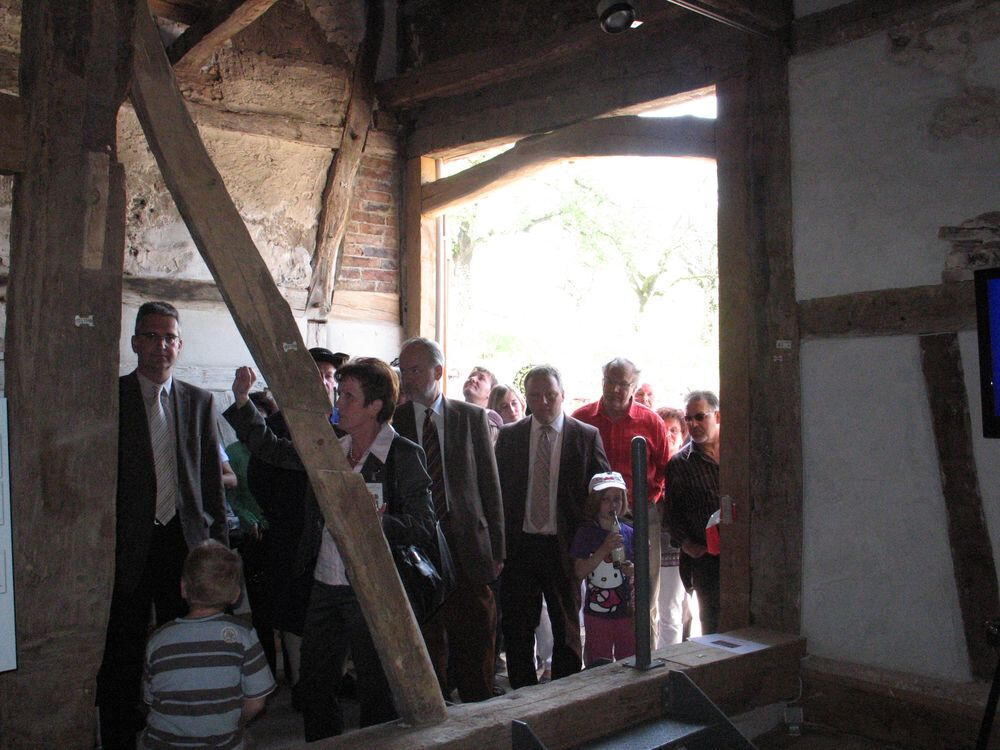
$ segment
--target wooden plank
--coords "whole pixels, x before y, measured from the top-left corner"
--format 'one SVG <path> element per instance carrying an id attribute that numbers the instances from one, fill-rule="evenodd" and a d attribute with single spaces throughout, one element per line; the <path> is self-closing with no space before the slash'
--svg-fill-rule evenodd
<path id="1" fill-rule="evenodd" d="M 186 108 L 144 0 L 139 0 L 137 13 L 135 67 L 131 97 L 146 137 L 176 204 L 221 291 L 253 357 L 262 370 L 285 415 L 296 449 L 304 464 L 330 530 L 352 575 L 352 582 L 389 681 L 397 709 L 404 720 L 415 725 L 442 720 L 445 708 L 425 647 L 394 566 L 376 512 L 360 476 L 351 471 L 328 423 L 329 403 L 290 310 L 281 297 L 198 134 Z"/>
<path id="2" fill-rule="evenodd" d="M 525 76 L 548 71 L 554 66 L 591 52 L 611 49 L 617 43 L 614 37 L 603 32 L 595 21 L 579 25 L 541 41 L 536 40 L 478 50 L 431 63 L 411 72 L 380 82 L 375 88 L 380 106 L 390 109 L 408 109 L 430 99 L 446 97 L 467 93 Z M 645 24 L 650 25 L 678 17 L 677 9 L 662 8 L 644 17 Z"/>
<path id="3" fill-rule="evenodd" d="M 792 27 L 792 47 L 795 54 L 804 54 L 843 44 L 881 32 L 939 11 L 951 4 L 940 0 L 855 0 L 804 16 L 794 21 Z"/>
<path id="4" fill-rule="evenodd" d="M 379 321 L 400 324 L 400 299 L 398 294 L 392 293 L 367 292 L 348 290 L 337 290 L 330 313 L 329 318 L 353 319 L 371 321 Z"/>
<path id="5" fill-rule="evenodd" d="M 374 103 L 374 82 L 384 22 L 384 10 L 381 2 L 367 2 L 365 34 L 358 52 L 352 78 L 351 92 L 345 115 L 344 138 L 328 169 L 318 221 L 316 246 L 312 258 L 312 272 L 307 299 L 307 307 L 317 307 L 324 318 L 330 312 L 336 279 L 338 259 L 348 220 L 356 180 L 371 123 Z"/>
<path id="6" fill-rule="evenodd" d="M 741 656 L 690 642 L 655 651 L 653 657 L 666 659 L 666 667 L 641 672 L 621 662 L 589 670 L 550 683 L 523 688 L 482 703 L 465 704 L 452 707 L 446 722 L 431 728 L 407 728 L 395 722 L 361 730 L 327 740 L 320 746 L 325 749 L 378 750 L 467 750 L 471 748 L 511 748 L 511 720 L 525 720 L 548 749 L 569 748 L 663 714 L 663 692 L 670 669 L 685 671 L 704 692 L 730 714 L 786 699 L 798 691 L 798 663 L 805 653 L 805 642 L 801 638 L 749 628 L 733 634 L 770 645 L 767 649 Z"/>
<path id="7" fill-rule="evenodd" d="M 123 291 L 123 303 L 128 304 L 139 304 L 150 299 L 161 299 L 189 309 L 204 310 L 222 310 L 227 306 L 215 282 L 186 279 L 126 276 L 124 280 Z M 305 289 L 278 289 L 295 315 L 300 316 L 305 313 Z"/>
<path id="8" fill-rule="evenodd" d="M 799 338 L 792 263 L 790 163 L 786 60 L 781 46 L 750 36 L 747 75 L 719 82 L 719 235 L 721 411 L 723 415 L 721 477 L 722 494 L 736 502 L 733 523 L 722 525 L 723 628 L 749 623 L 795 632 L 799 629 L 802 525 L 802 470 L 799 384 Z"/>
<path id="9" fill-rule="evenodd" d="M 425 216 L 435 216 L 461 203 L 472 201 L 486 193 L 534 173 L 553 163 L 570 158 L 609 156 L 667 156 L 715 158 L 714 121 L 696 117 L 650 118 L 624 116 L 585 121 L 550 133 L 521 140 L 514 148 L 456 174 L 427 184 L 423 187 L 422 210 Z"/>
<path id="10" fill-rule="evenodd" d="M 0 173 L 7 174 L 17 173 L 23 171 L 25 163 L 25 115 L 23 103 L 19 97 L 8 94 L 0 94 Z"/>
<path id="11" fill-rule="evenodd" d="M 942 284 L 862 292 L 800 301 L 798 305 L 799 327 L 803 338 L 819 338 L 853 336 L 910 335 L 976 329 L 976 320 L 974 287 L 972 280 Z"/>
<path id="12" fill-rule="evenodd" d="M 163 18 L 187 25 L 191 25 L 196 23 L 205 16 L 208 11 L 204 3 L 191 0 L 149 0 L 150 11 L 155 15 Z"/>
<path id="13" fill-rule="evenodd" d="M 167 49 L 168 58 L 173 65 L 178 76 L 195 74 L 210 61 L 215 52 L 226 42 L 255 21 L 275 4 L 276 0 L 220 0 L 211 7 L 211 12 L 189 26 Z"/>
<path id="14" fill-rule="evenodd" d="M 425 102 L 408 114 L 413 130 L 407 141 L 407 155 L 448 158 L 487 145 L 514 141 L 529 136 L 709 86 L 743 68 L 745 34 L 692 13 L 682 13 L 669 27 L 645 24 L 630 34 L 617 35 L 614 45 L 549 68 L 544 76 L 528 76 L 469 93 Z"/>
<path id="15" fill-rule="evenodd" d="M 0 674 L 0 743 L 5 747 L 93 747 L 95 678 L 102 656 L 113 575 L 118 406 L 117 386 L 121 320 L 120 297 L 125 229 L 125 176 L 115 154 L 117 111 L 130 77 L 132 5 L 115 0 L 67 3 L 62 0 L 35 0 L 22 6 L 22 80 L 25 107 L 24 152 L 31 167 L 16 179 L 11 222 L 11 269 L 5 345 L 6 394 L 9 399 L 11 511 L 18 661 L 18 670 Z M 50 710 L 58 694 L 58 710 Z"/>
<path id="16" fill-rule="evenodd" d="M 978 731 L 990 686 L 985 682 L 957 683 L 868 666 L 809 656 L 802 661 L 803 701 L 806 721 L 897 746 L 929 750 L 968 747 Z M 988 747 L 992 750 L 1000 750 L 1000 733 L 994 731 Z"/>
<path id="17" fill-rule="evenodd" d="M 432 339 L 436 339 L 437 274 L 437 258 L 438 246 L 435 220 L 423 216 L 421 210 L 421 198 L 424 185 L 436 178 L 437 168 L 433 158 L 415 158 L 407 161 L 404 174 L 402 222 L 403 244 L 401 256 L 403 330 L 405 337 L 423 336 Z"/>
<path id="18" fill-rule="evenodd" d="M 972 431 L 962 362 L 956 332 L 920 336 L 922 364 L 938 453 L 942 487 L 948 518 L 948 533 L 971 670 L 976 677 L 987 678 L 993 674 L 997 656 L 987 639 L 985 623 L 1000 612 L 1000 596 L 992 546 L 984 515 L 973 446 Z"/>

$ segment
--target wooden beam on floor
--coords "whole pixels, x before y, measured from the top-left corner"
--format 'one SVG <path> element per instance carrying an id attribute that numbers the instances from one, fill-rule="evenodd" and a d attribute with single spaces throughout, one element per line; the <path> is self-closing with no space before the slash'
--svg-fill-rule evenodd
<path id="1" fill-rule="evenodd" d="M 23 171 L 25 163 L 25 137 L 26 133 L 25 120 L 26 116 L 24 103 L 20 97 L 7 94 L 0 93 L 0 174 L 15 174 Z"/>
<path id="2" fill-rule="evenodd" d="M 786 51 L 779 43 L 748 36 L 747 71 L 718 84 L 719 262 L 721 411 L 723 418 L 720 470 L 721 492 L 736 503 L 731 524 L 722 524 L 722 619 L 724 629 L 750 623 L 795 633 L 799 630 L 802 532 L 802 474 L 799 360 L 799 338 L 792 258 L 790 152 Z"/>
<path id="3" fill-rule="evenodd" d="M 634 116 L 621 116 L 587 121 L 519 141 L 514 148 L 456 174 L 427 184 L 423 187 L 422 210 L 425 216 L 436 216 L 459 204 L 474 200 L 486 193 L 534 173 L 551 164 L 570 158 L 610 156 L 663 156 L 715 158 L 715 124 L 713 120 L 693 117 L 663 118 L 646 118 Z"/>
<path id="4" fill-rule="evenodd" d="M 921 358 L 938 455 L 941 481 L 948 521 L 947 525 L 955 578 L 971 670 L 976 677 L 985 678 L 992 676 L 997 663 L 997 652 L 988 642 L 985 624 L 990 619 L 1000 617 L 1000 595 L 991 540 L 986 526 L 975 458 L 964 371 L 956 332 L 920 336 Z"/>
<path id="5" fill-rule="evenodd" d="M 738 637 L 770 645 L 766 649 L 739 656 L 719 649 L 688 642 L 654 652 L 653 657 L 666 659 L 666 666 L 640 672 L 620 661 L 545 684 L 523 688 L 484 702 L 451 706 L 447 721 L 434 727 L 420 728 L 404 727 L 399 721 L 364 729 L 316 743 L 315 750 L 467 750 L 474 748 L 511 749 L 511 721 L 525 721 L 549 750 L 563 750 L 664 715 L 663 692 L 671 669 L 684 671 L 723 711 L 732 714 L 786 699 L 798 691 L 799 662 L 805 654 L 805 642 L 802 638 L 752 628 L 732 633 Z"/>
<path id="6" fill-rule="evenodd" d="M 130 78 L 132 4 L 114 0 L 67 3 L 63 0 L 32 0 L 21 7 L 23 111 L 23 160 L 32 166 L 16 179 L 11 221 L 11 254 L 5 349 L 6 392 L 9 402 L 11 517 L 14 538 L 12 566 L 16 596 L 17 670 L 0 674 L 0 743 L 6 748 L 94 747 L 94 686 L 103 651 L 113 578 L 122 272 L 125 231 L 125 179 L 115 151 L 116 115 Z M 59 710 L 50 710 L 57 695 Z"/>
<path id="7" fill-rule="evenodd" d="M 821 338 L 855 336 L 913 335 L 976 329 L 975 293 L 972 280 L 933 285 L 871 291 L 804 300 L 798 303 L 798 315 L 801 334 L 804 338 Z"/>
<path id="8" fill-rule="evenodd" d="M 211 8 L 210 13 L 189 26 L 167 49 L 168 58 L 173 65 L 178 76 L 195 74 L 210 61 L 215 52 L 227 41 L 254 22 L 274 5 L 277 0 L 218 0 Z"/>
<path id="9" fill-rule="evenodd" d="M 741 70 L 745 63 L 743 46 L 747 35 L 698 15 L 681 11 L 671 24 L 646 24 L 629 34 L 618 35 L 610 46 L 585 52 L 547 68 L 545 75 L 525 76 L 471 92 L 426 101 L 401 117 L 413 127 L 407 142 L 407 155 L 447 158 L 490 145 L 513 142 L 527 136 L 553 131 L 562 127 L 706 87 Z"/>
<path id="10" fill-rule="evenodd" d="M 792 25 L 792 46 L 794 54 L 804 54 L 840 45 L 878 33 L 942 10 L 950 4 L 939 0 L 855 0 L 798 18 Z"/>
<path id="11" fill-rule="evenodd" d="M 371 0 L 366 3 L 366 19 L 365 34 L 358 52 L 352 77 L 351 92 L 345 114 L 344 137 L 328 169 L 317 226 L 317 240 L 312 259 L 312 272 L 307 299 L 308 308 L 318 308 L 321 318 L 329 314 L 333 301 L 338 259 L 345 233 L 354 193 L 355 183 L 371 125 L 374 102 L 374 82 L 384 22 L 384 10 L 381 2 Z"/>
<path id="12" fill-rule="evenodd" d="M 596 20 L 571 28 L 543 41 L 530 41 L 482 49 L 433 62 L 415 70 L 381 82 L 377 85 L 376 92 L 380 106 L 389 109 L 409 109 L 427 100 L 468 93 L 516 79 L 549 70 L 553 66 L 590 52 L 609 49 L 617 43 L 615 37 L 602 31 Z M 677 9 L 663 8 L 644 18 L 645 24 L 651 25 L 679 16 Z"/>
<path id="13" fill-rule="evenodd" d="M 403 324 L 405 338 L 420 336 L 435 340 L 437 332 L 436 320 L 437 294 L 437 261 L 438 245 L 436 220 L 422 215 L 421 200 L 422 192 L 426 185 L 436 178 L 437 168 L 434 159 L 423 157 L 408 160 L 404 170 L 402 214 L 401 218 L 403 242 L 401 250 L 401 269 Z"/>
<path id="14" fill-rule="evenodd" d="M 135 39 L 135 65 L 131 97 L 144 132 L 167 185 L 190 232 L 216 282 L 251 353 L 281 405 L 293 439 L 330 530 L 352 576 L 352 585 L 381 658 L 399 715 L 408 723 L 421 724 L 443 720 L 446 710 L 427 652 L 398 576 L 375 509 L 361 477 L 352 471 L 327 419 L 331 407 L 296 324 L 206 150 L 187 111 L 145 0 L 138 0 Z"/>
<path id="15" fill-rule="evenodd" d="M 971 747 L 977 735 L 987 701 L 989 684 L 983 681 L 959 683 L 870 666 L 833 660 L 810 655 L 802 661 L 803 696 L 801 701 L 806 721 L 898 747 L 926 750 Z M 993 731 L 989 746 L 990 750 L 1000 750 L 1000 733 Z"/>

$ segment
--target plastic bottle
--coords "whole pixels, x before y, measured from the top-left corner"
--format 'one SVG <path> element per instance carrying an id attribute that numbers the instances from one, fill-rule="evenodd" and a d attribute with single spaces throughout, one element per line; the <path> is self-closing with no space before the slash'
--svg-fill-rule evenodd
<path id="1" fill-rule="evenodd" d="M 611 552 L 612 562 L 615 568 L 620 568 L 625 561 L 625 549 L 623 544 L 619 543 Z M 622 535 L 622 531 L 617 514 L 613 512 L 613 524 L 610 533 Z"/>

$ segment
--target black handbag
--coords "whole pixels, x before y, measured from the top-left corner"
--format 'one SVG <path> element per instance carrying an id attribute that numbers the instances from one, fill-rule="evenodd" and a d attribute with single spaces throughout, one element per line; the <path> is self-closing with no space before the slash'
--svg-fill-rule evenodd
<path id="1" fill-rule="evenodd" d="M 396 545 L 391 548 L 395 564 L 418 623 L 422 624 L 435 614 L 454 588 L 456 575 L 453 559 L 439 522 L 435 526 L 436 550 L 425 550 L 416 545 Z"/>

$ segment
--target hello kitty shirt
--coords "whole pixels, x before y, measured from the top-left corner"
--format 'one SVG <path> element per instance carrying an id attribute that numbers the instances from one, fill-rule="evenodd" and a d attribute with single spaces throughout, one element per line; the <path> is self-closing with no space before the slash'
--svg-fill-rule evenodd
<path id="1" fill-rule="evenodd" d="M 586 590 L 583 609 L 586 616 L 614 619 L 629 617 L 628 606 L 631 593 L 629 583 L 618 569 L 614 567 L 609 553 L 586 579 Z M 588 523 L 578 528 L 570 549 L 570 556 L 579 559 L 586 559 L 601 546 L 609 532 L 594 523 Z M 621 522 L 621 527 L 627 561 L 634 559 L 633 541 L 634 531 L 630 525 Z"/>

